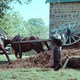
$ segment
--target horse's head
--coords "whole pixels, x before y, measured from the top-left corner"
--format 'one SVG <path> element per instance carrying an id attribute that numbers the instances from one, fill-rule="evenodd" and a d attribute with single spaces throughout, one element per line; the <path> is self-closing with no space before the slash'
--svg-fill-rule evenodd
<path id="1" fill-rule="evenodd" d="M 5 47 L 9 44 L 11 44 L 11 40 L 9 39 L 7 39 L 3 38 L 4 47 Z"/>
<path id="2" fill-rule="evenodd" d="M 11 42 L 9 38 L 8 40 L 8 36 L 3 34 L 0 34 L 0 36 L 3 42 L 5 48 L 8 44 L 12 43 Z"/>

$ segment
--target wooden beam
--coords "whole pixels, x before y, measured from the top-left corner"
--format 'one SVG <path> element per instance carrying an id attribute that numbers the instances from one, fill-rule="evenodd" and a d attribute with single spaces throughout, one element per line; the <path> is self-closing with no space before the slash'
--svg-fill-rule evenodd
<path id="1" fill-rule="evenodd" d="M 52 40 L 48 39 L 44 39 L 46 40 L 32 40 L 20 41 L 14 41 L 11 43 L 30 43 L 39 42 L 43 42 L 47 41 L 50 42 Z"/>
<path id="2" fill-rule="evenodd" d="M 69 62 L 70 66 L 74 66 L 74 65 L 78 66 L 79 69 L 80 67 L 80 65 L 76 63 L 80 63 L 80 56 L 68 56 L 68 57 L 62 67 L 62 68 L 66 68 L 66 67 Z M 77 67 L 76 66 L 76 68 L 77 68 Z"/>

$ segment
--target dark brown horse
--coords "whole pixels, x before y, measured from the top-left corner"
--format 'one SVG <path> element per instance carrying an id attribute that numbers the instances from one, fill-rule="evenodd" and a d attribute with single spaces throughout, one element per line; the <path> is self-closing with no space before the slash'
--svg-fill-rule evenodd
<path id="1" fill-rule="evenodd" d="M 4 40 L 5 46 L 10 43 L 12 48 L 15 52 L 15 57 L 16 55 L 17 59 L 19 54 L 19 58 L 22 58 L 22 52 L 27 52 L 32 50 L 32 49 L 36 51 L 38 53 L 42 52 L 40 51 L 44 52 L 45 51 L 43 47 L 43 43 L 47 46 L 48 50 L 50 49 L 46 41 L 33 42 L 29 42 L 29 41 L 34 40 L 41 40 L 38 38 L 33 36 L 31 37 L 26 37 L 24 38 L 19 35 L 16 35 L 15 37 L 10 40 Z"/>

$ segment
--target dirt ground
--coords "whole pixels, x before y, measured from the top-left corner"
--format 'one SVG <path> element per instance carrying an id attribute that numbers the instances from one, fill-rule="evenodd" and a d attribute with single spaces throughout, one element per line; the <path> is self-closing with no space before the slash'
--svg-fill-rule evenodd
<path id="1" fill-rule="evenodd" d="M 53 62 L 52 62 L 53 60 L 51 60 L 52 49 L 51 51 L 45 51 L 43 54 L 42 52 L 39 54 L 36 55 L 37 56 L 26 58 L 25 59 L 17 59 L 13 61 L 12 62 L 11 64 L 9 64 L 5 62 L 2 65 L 0 65 L 0 69 L 11 69 L 12 68 L 13 69 L 13 68 L 30 68 L 30 67 L 43 67 L 43 68 L 46 68 L 51 66 Z M 80 56 L 80 49 L 64 49 L 62 50 L 62 63 L 64 63 L 65 59 L 66 59 L 66 56 Z M 51 62 L 52 62 L 52 63 Z M 6 63 L 6 64 L 5 63 Z"/>

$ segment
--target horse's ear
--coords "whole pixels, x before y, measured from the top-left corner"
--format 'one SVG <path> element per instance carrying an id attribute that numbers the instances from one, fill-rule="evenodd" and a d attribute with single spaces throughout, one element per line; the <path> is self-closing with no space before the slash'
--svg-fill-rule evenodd
<path id="1" fill-rule="evenodd" d="M 17 36 L 20 37 L 20 34 L 18 32 Z"/>

